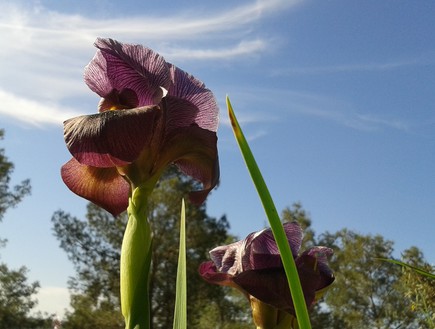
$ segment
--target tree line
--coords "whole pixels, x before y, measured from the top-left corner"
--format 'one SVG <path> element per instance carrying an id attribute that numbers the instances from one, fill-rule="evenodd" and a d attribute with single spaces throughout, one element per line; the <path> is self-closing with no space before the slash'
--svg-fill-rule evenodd
<path id="1" fill-rule="evenodd" d="M 312 328 L 435 328 L 435 287 L 433 281 L 414 272 L 380 260 L 379 258 L 393 258 L 394 243 L 379 235 L 361 234 L 345 228 L 336 232 L 315 233 L 310 216 L 298 202 L 282 211 L 282 221 L 298 221 L 305 231 L 302 250 L 313 245 L 323 245 L 335 249 L 329 266 L 334 270 L 336 281 L 325 296 L 312 311 Z M 75 275 L 69 279 L 68 286 L 71 293 L 70 308 L 63 319 L 62 328 L 68 329 L 125 328 L 119 303 L 119 268 L 120 248 L 127 216 L 122 214 L 116 218 L 90 202 L 85 218 L 78 218 L 61 210 L 56 211 L 52 216 L 53 232 L 75 269 Z M 208 251 L 217 246 L 235 241 L 237 237 L 230 234 L 229 222 L 225 216 L 214 218 L 207 214 L 206 204 L 196 207 L 187 203 L 186 214 L 187 221 L 188 297 L 188 327 L 196 329 L 241 329 L 253 327 L 249 305 L 246 298 L 233 289 L 206 284 L 199 276 L 197 270 L 200 263 L 208 259 Z M 178 254 L 178 230 L 181 199 L 190 191 L 198 187 L 196 182 L 181 175 L 174 167 L 164 174 L 151 198 L 148 217 L 152 224 L 154 234 L 153 247 L 153 265 L 151 277 L 152 329 L 171 328 L 175 296 L 175 282 Z M 39 282 L 28 282 L 26 267 L 14 271 L 1 262 L 0 267 L 0 328 L 52 328 L 50 315 L 29 315 L 37 302 L 35 296 L 39 286 Z M 7 208 L 15 206 L 26 196 L 30 194 L 30 182 L 26 180 L 15 186 L 9 186 L 14 166 L 5 155 L 4 149 L 0 149 L 0 222 Z M 402 252 L 402 260 L 431 272 L 435 269 L 428 263 L 419 249 L 414 246 Z M 4 134 L 0 129 L 0 140 Z"/>

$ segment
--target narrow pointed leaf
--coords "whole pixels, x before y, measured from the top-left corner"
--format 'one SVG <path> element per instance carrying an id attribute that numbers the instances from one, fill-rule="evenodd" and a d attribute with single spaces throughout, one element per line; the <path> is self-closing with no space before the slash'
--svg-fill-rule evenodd
<path id="1" fill-rule="evenodd" d="M 173 329 L 187 329 L 187 288 L 186 265 L 186 252 L 185 229 L 185 204 L 183 198 L 182 203 L 180 221 L 180 232 L 179 253 L 177 273 L 176 286 L 176 296 L 175 305 L 174 320 Z"/>
<path id="2" fill-rule="evenodd" d="M 246 164 L 263 205 L 265 211 L 271 228 L 279 250 L 291 292 L 292 298 L 294 304 L 298 322 L 300 329 L 310 329 L 311 325 L 301 285 L 296 266 L 284 229 L 273 201 L 268 189 L 240 126 L 234 113 L 228 95 L 226 100 L 228 111 L 234 134 Z"/>
<path id="3" fill-rule="evenodd" d="M 418 267 L 416 267 L 398 260 L 382 258 L 377 258 L 380 260 L 384 261 L 405 267 L 414 271 L 422 275 L 432 279 L 435 279 L 435 274 L 428 272 Z"/>

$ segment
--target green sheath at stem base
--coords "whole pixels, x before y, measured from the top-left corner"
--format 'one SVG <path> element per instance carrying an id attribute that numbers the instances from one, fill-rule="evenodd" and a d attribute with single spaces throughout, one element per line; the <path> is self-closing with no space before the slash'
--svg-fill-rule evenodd
<path id="1" fill-rule="evenodd" d="M 121 302 L 122 313 L 125 319 L 126 329 L 150 329 L 150 323 L 149 277 L 151 267 L 152 251 L 152 236 L 151 227 L 147 217 L 147 205 L 149 189 L 139 187 L 134 190 L 132 196 L 129 201 L 128 216 L 129 217 L 123 240 L 121 253 L 120 270 Z"/>

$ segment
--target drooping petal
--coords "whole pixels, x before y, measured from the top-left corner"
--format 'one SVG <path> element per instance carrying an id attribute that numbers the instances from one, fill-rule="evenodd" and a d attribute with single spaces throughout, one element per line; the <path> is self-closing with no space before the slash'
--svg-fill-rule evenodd
<path id="1" fill-rule="evenodd" d="M 156 106 L 120 111 L 107 111 L 97 114 L 77 117 L 65 121 L 64 126 L 64 135 L 67 146 L 72 155 L 81 163 L 87 165 L 97 167 L 104 167 L 123 166 L 135 160 L 143 149 L 150 141 L 154 133 L 154 129 L 155 123 L 160 115 L 160 109 Z"/>
<path id="2" fill-rule="evenodd" d="M 124 44 L 111 39 L 104 39 L 98 38 L 94 44 L 101 52 L 102 56 L 106 62 L 106 72 L 112 89 L 121 90 L 128 88 L 134 91 L 138 98 L 139 102 L 138 106 L 142 106 L 158 104 L 162 98 L 160 86 L 168 90 L 172 82 L 169 71 L 169 67 L 164 58 L 151 49 L 140 45 Z"/>
<path id="3" fill-rule="evenodd" d="M 203 279 L 210 283 L 215 284 L 226 286 L 230 286 L 234 285 L 232 281 L 232 277 L 230 274 L 218 271 L 215 265 L 212 261 L 208 261 L 210 262 L 205 262 L 200 265 L 199 269 L 199 273 Z"/>
<path id="4" fill-rule="evenodd" d="M 172 78 L 174 82 L 168 90 L 168 95 L 166 99 L 168 116 L 167 127 L 168 131 L 181 127 L 189 126 L 195 124 L 204 129 L 217 132 L 219 110 L 213 94 L 203 83 L 191 75 L 178 68 L 171 64 L 170 70 Z"/>
<path id="5" fill-rule="evenodd" d="M 130 187 L 126 180 L 123 179 L 116 170 L 116 168 L 96 168 L 80 164 L 76 159 L 73 158 L 61 167 L 61 175 L 64 182 L 72 192 L 100 206 L 115 216 L 124 211 L 127 207 Z"/>
<path id="6" fill-rule="evenodd" d="M 316 246 L 305 251 L 296 259 L 296 263 L 299 269 L 304 267 L 305 271 L 316 273 L 319 277 L 318 284 L 315 288 L 316 292 L 317 291 L 321 290 L 330 285 L 335 279 L 332 271 L 329 267 L 327 263 L 328 258 L 333 254 L 333 250 L 329 248 L 321 246 Z"/>
<path id="7" fill-rule="evenodd" d="M 279 309 L 284 310 L 291 314 L 295 315 L 294 307 L 287 280 L 283 267 L 279 268 L 267 268 L 259 270 L 251 270 L 245 271 L 233 277 L 234 283 L 248 293 L 258 299 Z M 321 273 L 316 266 L 317 262 L 315 257 L 306 254 L 303 259 L 297 262 L 297 268 L 305 300 L 308 308 L 314 304 L 316 297 L 316 292 L 321 290 L 328 286 L 334 281 L 334 277 L 328 268 L 328 275 L 324 272 Z"/>
<path id="8" fill-rule="evenodd" d="M 282 310 L 293 310 L 293 305 L 286 276 L 283 268 L 273 268 L 275 269 L 252 270 L 244 271 L 232 279 L 238 287 L 239 286 L 249 294 L 263 302 Z"/>
<path id="9" fill-rule="evenodd" d="M 203 184 L 203 190 L 199 191 L 194 191 L 190 193 L 190 198 L 193 203 L 200 204 L 204 201 L 209 192 L 217 185 L 219 178 L 219 166 L 217 150 L 217 137 L 215 132 L 203 129 L 195 125 L 177 129 L 167 136 L 160 151 L 159 158 L 155 168 L 165 168 L 169 163 L 174 163 L 186 174 L 197 180 Z"/>

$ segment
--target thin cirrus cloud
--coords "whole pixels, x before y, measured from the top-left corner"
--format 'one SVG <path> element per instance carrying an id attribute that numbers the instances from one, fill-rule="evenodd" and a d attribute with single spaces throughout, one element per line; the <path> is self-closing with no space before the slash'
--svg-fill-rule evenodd
<path id="1" fill-rule="evenodd" d="M 0 48 L 0 60 L 6 64 L 0 71 L 0 81 L 8 81 L 7 85 L 0 82 L 0 113 L 32 125 L 55 124 L 65 118 L 65 111 L 57 112 L 64 100 L 85 96 L 88 91 L 81 81 L 83 68 L 95 51 L 91 45 L 97 36 L 109 36 L 127 42 L 154 43 L 156 49 L 169 58 L 180 61 L 193 59 L 206 61 L 238 59 L 251 54 L 260 54 L 270 48 L 270 40 L 258 37 L 255 32 L 256 25 L 263 19 L 285 9 L 290 9 L 303 2 L 299 0 L 260 0 L 233 8 L 218 13 L 190 16 L 187 12 L 165 17 L 140 16 L 125 18 L 98 19 L 52 11 L 39 5 L 25 6 L 18 3 L 0 3 L 0 31 L 3 43 L 9 46 Z M 212 33 L 215 40 L 221 40 L 219 47 L 197 46 L 197 42 L 209 38 Z M 38 111 L 18 111 L 5 104 L 12 105 L 12 101 Z M 183 39 L 184 48 L 167 46 Z"/>
<path id="2" fill-rule="evenodd" d="M 332 122 L 350 128 L 363 131 L 374 131 L 386 128 L 407 131 L 410 126 L 405 122 L 395 118 L 388 118 L 370 113 L 362 113 L 356 110 L 354 104 L 348 102 L 340 99 L 328 97 L 323 95 L 313 94 L 304 92 L 288 91 L 286 94 L 286 98 L 291 106 L 287 110 L 291 113 L 299 114 L 313 117 Z"/>
<path id="3" fill-rule="evenodd" d="M 52 11 L 42 8 L 27 9 L 8 4 L 0 4 L 0 31 L 7 32 L 4 37 L 16 40 L 12 45 L 13 49 L 21 49 L 38 39 L 39 45 L 44 47 L 39 47 L 27 50 L 40 52 L 58 45 L 64 48 L 78 50 L 78 45 L 81 50 L 94 40 L 96 36 L 109 36 L 129 41 L 159 41 L 163 40 L 167 43 L 171 41 L 182 40 L 197 40 L 201 38 L 209 39 L 211 34 L 227 39 L 233 36 L 244 38 L 259 21 L 277 12 L 294 7 L 303 1 L 297 0 L 260 0 L 252 3 L 234 8 L 230 8 L 226 11 L 212 15 L 195 15 L 183 13 L 167 17 L 139 16 L 126 18 L 96 19 L 78 15 L 70 15 Z M 240 52 L 228 52 L 228 56 L 240 55 Z M 255 36 L 251 41 L 256 40 Z"/>
<path id="4" fill-rule="evenodd" d="M 36 101 L 19 96 L 13 94 L 4 90 L 0 89 L 0 115 L 15 119 L 19 119 L 20 122 L 36 127 L 41 127 L 47 124 L 51 124 L 58 125 L 68 118 L 77 116 L 79 115 L 78 111 L 58 106 L 55 104 L 45 103 Z"/>
<path id="5" fill-rule="evenodd" d="M 326 74 L 343 73 L 366 72 L 380 72 L 394 70 L 408 67 L 429 65 L 433 65 L 435 62 L 433 58 L 434 54 L 433 53 L 422 56 L 417 56 L 414 58 L 385 61 L 385 62 L 362 63 L 348 64 L 342 64 L 326 66 L 306 67 L 293 67 L 282 69 L 272 72 L 272 75 L 278 76 L 281 75 L 317 75 Z"/>
<path id="6" fill-rule="evenodd" d="M 295 90 L 281 89 L 265 89 L 257 90 L 252 88 L 248 90 L 239 89 L 236 96 L 239 107 L 239 115 L 243 118 L 246 123 L 254 123 L 263 122 L 262 126 L 269 121 L 277 122 L 282 121 L 284 117 L 298 115 L 306 116 L 321 120 L 327 121 L 341 126 L 366 132 L 384 129 L 392 129 L 404 131 L 408 131 L 411 127 L 409 123 L 399 119 L 391 117 L 385 117 L 365 111 L 356 109 L 354 104 L 348 101 L 334 97 L 315 93 Z M 266 108 L 273 109 L 275 116 L 271 116 L 270 112 L 255 115 L 249 110 L 249 116 L 244 118 L 245 109 L 250 108 L 250 104 L 256 104 L 257 108 Z M 269 97 L 265 100 L 262 94 L 267 94 Z M 224 125 L 228 125 L 228 121 L 223 120 Z"/>
<path id="7" fill-rule="evenodd" d="M 246 56 L 250 56 L 253 54 L 261 53 L 267 49 L 267 44 L 264 40 L 259 39 L 253 40 L 243 41 L 231 48 L 213 49 L 197 49 L 175 48 L 168 49 L 163 51 L 164 55 L 172 60 L 196 60 L 200 59 L 204 60 L 225 59 L 229 59 L 237 57 Z"/>

